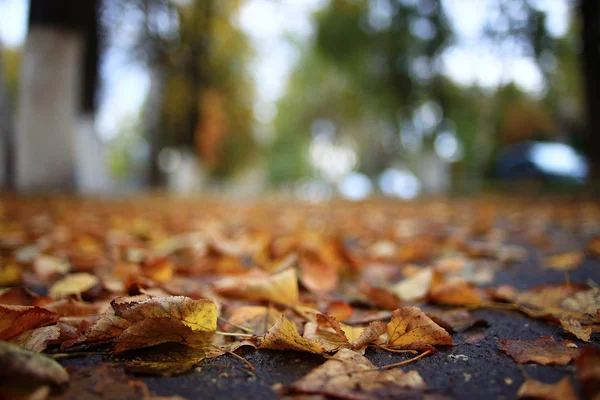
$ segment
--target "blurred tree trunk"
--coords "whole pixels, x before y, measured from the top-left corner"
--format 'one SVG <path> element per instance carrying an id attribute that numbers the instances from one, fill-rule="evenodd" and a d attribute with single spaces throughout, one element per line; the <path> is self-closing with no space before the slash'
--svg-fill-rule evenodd
<path id="1" fill-rule="evenodd" d="M 9 189 L 13 188 L 14 181 L 13 158 L 13 129 L 12 112 L 9 99 L 8 92 L 5 86 L 4 79 L 4 75 L 2 67 L 2 48 L 0 44 L 0 150 L 0 187 Z"/>
<path id="2" fill-rule="evenodd" d="M 24 51 L 20 82 L 16 127 L 16 185 L 19 190 L 32 191 L 73 189 L 76 181 L 75 167 L 76 163 L 76 154 L 75 131 L 82 98 L 82 69 L 85 45 L 85 27 L 90 23 L 89 18 L 96 18 L 93 10 L 97 5 L 97 1 L 63 0 L 30 0 L 29 31 Z"/>
<path id="3" fill-rule="evenodd" d="M 582 22 L 581 38 L 583 47 L 582 56 L 582 62 L 584 81 L 585 100 L 587 117 L 587 155 L 591 163 L 591 177 L 597 185 L 600 178 L 600 49 L 599 45 L 600 41 L 600 0 L 581 0 L 579 8 Z"/>

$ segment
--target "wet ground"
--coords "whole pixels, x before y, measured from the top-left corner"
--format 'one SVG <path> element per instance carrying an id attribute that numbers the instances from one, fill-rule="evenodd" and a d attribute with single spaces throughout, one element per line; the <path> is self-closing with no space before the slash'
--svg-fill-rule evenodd
<path id="1" fill-rule="evenodd" d="M 565 366 L 519 365 L 497 348 L 497 343 L 503 339 L 534 339 L 545 336 L 553 336 L 556 340 L 569 339 L 581 347 L 587 344 L 563 332 L 561 328 L 516 312 L 509 311 L 477 310 L 474 315 L 487 321 L 489 327 L 476 327 L 461 333 L 453 334 L 454 347 L 439 347 L 439 352 L 402 367 L 405 371 L 417 370 L 427 384 L 430 393 L 465 399 L 515 398 L 518 389 L 525 379 L 524 372 L 534 379 L 549 383 L 557 382 L 563 376 L 575 377 L 577 371 L 574 364 Z M 251 374 L 244 363 L 228 355 L 204 362 L 197 370 L 184 375 L 172 377 L 140 377 L 155 394 L 162 396 L 178 395 L 190 399 L 277 399 L 280 395 L 271 386 L 278 384 L 287 385 L 300 378 L 325 361 L 322 357 L 305 353 L 282 351 L 251 350 L 241 354 L 256 368 Z M 494 285 L 505 283 L 524 289 L 540 284 L 565 282 L 565 273 L 540 268 L 535 253 L 527 263 L 517 264 L 508 267 L 497 275 Z M 585 283 L 590 279 L 600 284 L 600 261 L 587 258 L 581 267 L 569 273 L 571 282 Z M 391 353 L 369 348 L 365 356 L 376 365 L 381 366 L 407 359 L 409 355 Z M 61 364 L 75 368 L 79 366 L 107 362 L 100 356 L 91 356 L 86 358 L 62 359 Z M 479 333 L 486 335 L 475 344 L 466 344 L 465 339 Z M 591 345 L 600 347 L 600 335 L 596 334 Z M 573 379 L 574 386 L 579 387 L 577 380 Z"/>

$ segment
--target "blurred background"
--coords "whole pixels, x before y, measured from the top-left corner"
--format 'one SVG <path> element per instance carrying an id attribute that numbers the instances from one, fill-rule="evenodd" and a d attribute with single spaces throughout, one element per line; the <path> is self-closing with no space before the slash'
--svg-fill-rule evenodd
<path id="1" fill-rule="evenodd" d="M 372 195 L 402 198 L 513 188 L 585 189 L 597 181 L 600 170 L 600 0 L 13 0 L 0 0 L 0 181 L 5 189 L 25 192 L 54 190 L 106 194 L 125 194 L 146 189 L 179 193 L 215 193 L 245 197 L 269 192 L 315 201 L 338 197 L 359 200 Z"/>

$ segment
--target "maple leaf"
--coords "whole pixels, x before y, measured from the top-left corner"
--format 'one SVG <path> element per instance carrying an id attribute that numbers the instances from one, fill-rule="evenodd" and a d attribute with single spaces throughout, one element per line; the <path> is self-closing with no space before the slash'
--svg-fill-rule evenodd
<path id="1" fill-rule="evenodd" d="M 54 298 L 65 297 L 73 295 L 80 295 L 98 285 L 99 281 L 98 276 L 83 272 L 68 275 L 56 282 L 50 287 L 49 292 L 50 296 Z"/>
<path id="2" fill-rule="evenodd" d="M 55 323 L 58 319 L 59 315 L 52 311 L 36 306 L 12 306 L 0 304 L 0 340 L 11 338 L 27 330 Z"/>
<path id="3" fill-rule="evenodd" d="M 242 297 L 247 299 L 271 301 L 277 303 L 289 306 L 297 305 L 299 300 L 298 281 L 295 269 L 291 268 L 273 275 L 256 277 L 257 276 L 244 276 L 224 279 L 215 283 L 214 288 L 217 293 L 226 296 Z"/>
<path id="4" fill-rule="evenodd" d="M 578 398 L 572 385 L 570 378 L 565 376 L 559 381 L 557 383 L 551 384 L 544 383 L 533 379 L 527 379 L 520 387 L 517 393 L 518 398 L 536 399 L 543 400 L 577 400 Z"/>
<path id="5" fill-rule="evenodd" d="M 544 365 L 553 364 L 564 365 L 568 364 L 579 355 L 580 350 L 575 348 L 569 347 L 561 343 L 557 343 L 552 337 L 539 338 L 534 341 L 528 340 L 512 340 L 504 339 L 498 344 L 498 348 L 510 356 L 517 363 L 522 364 L 531 362 Z"/>
<path id="6" fill-rule="evenodd" d="M 406 306 L 394 311 L 391 320 L 387 325 L 388 337 L 388 346 L 395 348 L 406 348 L 416 344 L 418 347 L 420 343 L 432 345 L 452 345 L 452 339 L 448 332 L 434 322 L 424 313 L 418 307 L 410 306 Z"/>
<path id="7" fill-rule="evenodd" d="M 280 319 L 266 334 L 259 348 L 265 349 L 294 350 L 308 352 L 318 354 L 322 354 L 325 350 L 322 345 L 314 341 L 302 337 L 299 333 L 294 323 L 282 315 Z"/>
<path id="8" fill-rule="evenodd" d="M 380 371 L 366 358 L 349 349 L 341 349 L 333 357 L 301 379 L 293 383 L 288 389 L 295 393 L 320 394 L 337 398 L 355 400 L 367 400 L 381 398 L 406 398 L 414 396 L 426 389 L 425 383 L 416 371 L 404 372 L 400 370 Z"/>

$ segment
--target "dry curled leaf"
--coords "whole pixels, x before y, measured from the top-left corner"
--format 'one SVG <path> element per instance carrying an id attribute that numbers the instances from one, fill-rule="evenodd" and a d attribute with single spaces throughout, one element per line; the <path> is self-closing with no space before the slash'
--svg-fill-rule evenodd
<path id="1" fill-rule="evenodd" d="M 284 316 L 282 315 L 280 319 L 266 334 L 263 341 L 258 348 L 268 349 L 289 350 L 294 350 L 308 352 L 318 354 L 322 354 L 325 350 L 322 345 L 314 341 L 304 338 L 299 334 L 295 324 Z"/>
<path id="2" fill-rule="evenodd" d="M 240 297 L 248 299 L 270 301 L 289 306 L 297 305 L 299 297 L 297 276 L 295 269 L 291 268 L 269 276 L 244 276 L 232 278 L 227 278 L 217 282 L 214 287 L 215 291 L 220 294 L 225 296 Z"/>
<path id="3" fill-rule="evenodd" d="M 0 340 L 8 339 L 28 330 L 39 327 L 55 323 L 58 319 L 59 315 L 52 311 L 36 306 L 16 306 L 0 305 Z"/>
<path id="4" fill-rule="evenodd" d="M 408 398 L 416 396 L 424 391 L 426 386 L 417 371 L 411 371 L 406 373 L 399 369 L 384 371 L 379 370 L 366 358 L 349 349 L 341 349 L 333 357 L 301 379 L 293 383 L 289 388 L 292 393 L 320 394 L 341 399 L 358 400 L 401 398 Z"/>
<path id="5" fill-rule="evenodd" d="M 515 361 L 520 364 L 524 364 L 530 362 L 545 365 L 553 364 L 560 365 L 564 365 L 568 364 L 579 355 L 580 350 L 575 348 L 569 347 L 561 343 L 557 343 L 552 337 L 539 338 L 534 341 L 528 340 L 510 340 L 504 339 L 498 344 L 498 348 L 510 356 Z"/>
<path id="6" fill-rule="evenodd" d="M 556 383 L 550 384 L 545 383 L 532 379 L 528 379 L 522 384 L 517 393 L 517 398 L 522 399 L 557 400 L 577 400 L 578 398 L 571 382 L 570 378 L 566 376 Z"/>
<path id="7" fill-rule="evenodd" d="M 417 344 L 423 343 L 431 345 L 452 345 L 452 339 L 448 332 L 434 322 L 421 310 L 417 307 L 411 306 L 406 306 L 394 311 L 390 322 L 387 327 L 388 335 L 388 346 L 395 348 L 405 348 Z"/>
<path id="8" fill-rule="evenodd" d="M 591 337 L 592 332 L 592 328 L 589 326 L 583 326 L 579 321 L 572 317 L 568 316 L 560 318 L 560 322 L 563 329 L 567 332 L 571 333 L 579 339 L 584 341 L 589 342 Z"/>
<path id="9" fill-rule="evenodd" d="M 180 296 L 148 298 L 141 301 L 123 302 L 112 300 L 111 307 L 86 333 L 87 341 L 91 342 L 115 340 L 115 352 L 119 353 L 128 350 L 156 345 L 162 343 L 168 342 L 189 343 L 198 333 L 215 331 L 217 326 L 217 312 L 215 302 L 206 299 L 196 300 Z"/>

